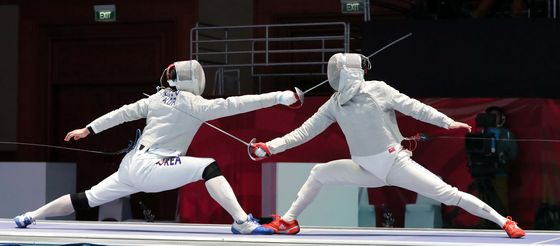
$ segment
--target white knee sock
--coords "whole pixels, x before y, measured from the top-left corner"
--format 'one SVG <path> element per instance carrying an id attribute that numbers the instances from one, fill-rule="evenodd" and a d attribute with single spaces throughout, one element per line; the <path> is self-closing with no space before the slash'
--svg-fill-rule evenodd
<path id="1" fill-rule="evenodd" d="M 69 194 L 62 196 L 55 200 L 41 207 L 34 211 L 28 212 L 31 217 L 36 220 L 38 219 L 42 219 L 46 217 L 63 216 L 73 213 L 74 209 Z"/>
<path id="2" fill-rule="evenodd" d="M 482 201 L 476 197 L 470 194 L 463 192 L 459 192 L 461 197 L 458 206 L 462 208 L 468 212 L 476 216 L 492 221 L 502 228 L 506 221 L 507 220 L 492 208 Z"/>
<path id="3" fill-rule="evenodd" d="M 315 179 L 313 175 L 310 175 L 309 177 L 302 187 L 298 192 L 296 200 L 294 201 L 289 209 L 282 217 L 285 221 L 291 221 L 297 218 L 303 211 L 313 200 L 319 192 L 322 186 L 320 182 Z"/>
<path id="4" fill-rule="evenodd" d="M 247 221 L 247 215 L 241 207 L 237 200 L 233 191 L 230 185 L 227 181 L 223 176 L 219 176 L 206 181 L 205 185 L 208 191 L 212 198 L 222 206 L 233 218 L 236 222 Z"/>

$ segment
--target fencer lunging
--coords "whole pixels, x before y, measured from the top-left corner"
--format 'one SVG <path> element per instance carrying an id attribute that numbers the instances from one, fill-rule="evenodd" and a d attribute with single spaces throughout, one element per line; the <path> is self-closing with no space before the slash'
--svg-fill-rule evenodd
<path id="1" fill-rule="evenodd" d="M 120 164 L 118 171 L 84 192 L 63 196 L 34 211 L 28 212 L 14 218 L 16 225 L 23 228 L 37 220 L 45 217 L 66 215 L 81 209 L 88 209 L 137 192 L 158 192 L 172 189 L 203 179 L 209 193 L 234 219 L 231 229 L 233 233 L 250 234 L 272 234 L 272 230 L 261 226 L 252 216 L 245 213 L 238 202 L 230 185 L 222 175 L 216 161 L 211 158 L 200 158 L 184 156 L 195 134 L 203 122 L 272 106 L 277 104 L 290 105 L 297 101 L 293 92 L 289 91 L 267 93 L 259 95 L 250 95 L 209 100 L 200 96 L 205 88 L 205 78 L 201 65 L 195 60 L 172 63 L 164 72 L 171 87 L 161 89 L 154 94 L 129 105 L 125 105 L 94 120 L 84 128 L 71 131 L 65 136 L 65 141 L 77 140 L 129 121 L 146 118 L 146 125 L 142 134 L 133 149 L 125 155 Z"/>
<path id="2" fill-rule="evenodd" d="M 338 54 L 332 56 L 328 62 L 327 73 L 329 82 L 335 91 L 332 97 L 318 109 L 318 111 L 298 128 L 284 136 L 265 143 L 255 143 L 251 150 L 259 157 L 276 154 L 304 143 L 313 138 L 333 123 L 337 122 L 346 138 L 351 154 L 351 159 L 337 160 L 315 166 L 290 208 L 283 216 L 276 216 L 273 222 L 264 226 L 270 227 L 277 233 L 295 234 L 300 231 L 297 218 L 310 203 L 324 184 L 345 184 L 368 187 L 378 187 L 389 185 L 405 188 L 448 205 L 458 206 L 472 214 L 494 222 L 505 230 L 509 237 L 517 238 L 526 235 L 510 217 L 505 218 L 479 199 L 445 183 L 435 175 L 411 159 L 411 153 L 403 148 L 400 144 L 403 139 L 397 125 L 395 111 L 408 115 L 416 119 L 448 129 L 465 129 L 470 131 L 471 127 L 465 123 L 457 122 L 433 108 L 407 96 L 381 81 L 364 81 L 364 64 L 368 64 L 367 58 L 358 54 Z"/>

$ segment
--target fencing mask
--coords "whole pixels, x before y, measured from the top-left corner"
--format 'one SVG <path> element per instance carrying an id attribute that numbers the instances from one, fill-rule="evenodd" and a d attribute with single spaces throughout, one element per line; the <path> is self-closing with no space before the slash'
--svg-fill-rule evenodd
<path id="1" fill-rule="evenodd" d="M 353 53 L 338 53 L 330 57 L 327 68 L 327 75 L 329 83 L 336 92 L 334 96 L 340 106 L 350 100 L 358 91 L 362 82 L 364 81 L 364 70 L 368 71 L 371 67 L 371 64 L 365 56 Z"/>
<path id="2" fill-rule="evenodd" d="M 202 67 L 198 61 L 194 60 L 188 60 L 186 61 L 179 61 L 169 65 L 165 72 L 167 81 L 170 86 L 174 86 L 179 90 L 190 92 L 196 95 L 200 95 L 203 93 L 205 86 L 205 76 Z"/>

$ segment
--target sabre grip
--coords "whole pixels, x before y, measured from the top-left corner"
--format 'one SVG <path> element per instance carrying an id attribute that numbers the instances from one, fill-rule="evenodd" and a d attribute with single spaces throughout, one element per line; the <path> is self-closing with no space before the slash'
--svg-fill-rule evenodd
<path id="1" fill-rule="evenodd" d="M 288 106 L 289 107 L 293 109 L 298 109 L 302 107 L 304 102 L 304 92 L 299 89 L 300 88 L 295 87 L 294 90 L 294 95 L 296 99 L 296 102 Z"/>
<path id="2" fill-rule="evenodd" d="M 265 143 L 259 142 L 257 143 L 251 144 L 251 151 L 252 155 L 257 157 L 260 158 L 264 158 L 268 157 L 272 155 L 268 147 Z"/>

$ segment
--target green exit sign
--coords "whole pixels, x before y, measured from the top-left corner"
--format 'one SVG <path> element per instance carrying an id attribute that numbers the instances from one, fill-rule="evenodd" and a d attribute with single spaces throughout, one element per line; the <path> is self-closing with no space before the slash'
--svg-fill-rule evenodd
<path id="1" fill-rule="evenodd" d="M 115 5 L 95 5 L 94 7 L 95 17 L 95 21 L 98 22 L 112 22 L 116 21 L 116 9 Z"/>
<path id="2" fill-rule="evenodd" d="M 364 1 L 354 0 L 341 0 L 341 9 L 343 14 L 359 14 L 364 12 Z"/>

